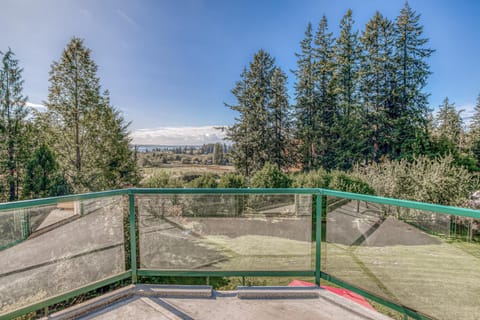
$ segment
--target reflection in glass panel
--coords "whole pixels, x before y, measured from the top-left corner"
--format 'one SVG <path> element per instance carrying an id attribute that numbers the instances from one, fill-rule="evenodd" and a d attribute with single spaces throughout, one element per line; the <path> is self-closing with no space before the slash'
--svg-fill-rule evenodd
<path id="1" fill-rule="evenodd" d="M 478 231 L 479 221 L 431 212 L 350 200 L 329 198 L 327 211 L 326 242 L 322 260 L 324 270 L 332 275 L 375 294 L 440 319 L 476 319 L 480 313 L 477 294 L 480 290 L 480 236 Z"/>
<path id="2" fill-rule="evenodd" d="M 27 238 L 13 246 L 0 251 L 0 315 L 5 313 L 48 298 L 89 284 L 125 271 L 125 255 L 123 225 L 127 207 L 123 197 L 114 197 L 68 203 L 62 203 L 58 205 L 35 207 L 23 210 L 24 215 L 28 215 L 31 232 Z M 83 212 L 79 209 L 84 208 Z"/>
<path id="3" fill-rule="evenodd" d="M 28 215 L 29 224 L 30 228 L 29 233 L 36 234 L 50 230 L 75 219 L 80 216 L 79 201 L 72 201 L 70 202 L 61 202 L 55 205 L 43 206 L 39 206 L 25 209 Z"/>
<path id="4" fill-rule="evenodd" d="M 6 211 L 0 212 L 0 251 L 11 246 L 20 241 L 25 237 L 25 228 L 27 224 L 27 218 L 25 214 L 24 210 L 10 210 Z"/>
<path id="5" fill-rule="evenodd" d="M 137 200 L 139 216 L 139 240 L 140 268 L 158 269 L 221 270 L 312 270 L 311 216 L 312 208 L 312 195 L 209 195 L 199 194 L 197 195 L 160 195 L 138 196 Z"/>

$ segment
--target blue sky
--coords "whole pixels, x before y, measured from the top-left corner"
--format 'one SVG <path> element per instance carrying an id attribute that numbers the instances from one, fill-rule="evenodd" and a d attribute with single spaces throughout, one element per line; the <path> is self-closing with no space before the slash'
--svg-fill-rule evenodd
<path id="1" fill-rule="evenodd" d="M 248 64 L 257 50 L 263 48 L 276 58 L 276 63 L 286 71 L 296 68 L 296 56 L 307 22 L 317 24 L 324 13 L 327 17 L 331 30 L 337 35 L 339 21 L 348 8 L 352 8 L 357 27 L 360 31 L 376 10 L 393 20 L 404 5 L 404 0 L 385 0 L 237 1 L 179 0 L 173 1 L 55 0 L 2 0 L 0 11 L 0 50 L 4 51 L 11 46 L 24 69 L 25 91 L 31 103 L 40 104 L 46 100 L 48 92 L 48 74 L 52 60 L 57 60 L 72 35 L 83 38 L 87 47 L 92 48 L 94 61 L 98 64 L 102 87 L 110 90 L 112 103 L 122 111 L 126 119 L 132 122 L 131 129 L 144 135 L 156 128 L 203 127 L 232 124 L 236 115 L 223 104 L 234 102 L 230 90 L 238 79 L 243 67 Z M 480 0 L 410 0 L 411 7 L 420 14 L 425 36 L 430 39 L 429 46 L 436 50 L 429 61 L 432 73 L 426 90 L 431 94 L 430 101 L 431 107 L 437 107 L 446 95 L 460 108 L 471 110 L 480 91 L 480 19 Z M 289 86 L 293 88 L 294 78 L 289 71 Z"/>

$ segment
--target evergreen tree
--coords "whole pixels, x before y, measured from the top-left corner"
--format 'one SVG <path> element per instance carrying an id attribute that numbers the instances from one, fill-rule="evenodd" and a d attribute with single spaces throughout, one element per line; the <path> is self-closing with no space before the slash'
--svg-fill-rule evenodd
<path id="1" fill-rule="evenodd" d="M 440 148 L 439 152 L 443 154 L 448 153 L 458 153 L 462 137 L 464 133 L 463 130 L 463 122 L 461 116 L 461 111 L 456 110 L 454 103 L 451 104 L 447 96 L 439 107 L 439 110 L 436 116 L 436 130 L 435 134 Z"/>
<path id="2" fill-rule="evenodd" d="M 136 184 L 139 180 L 139 175 L 137 170 L 134 152 L 130 147 L 131 140 L 128 129 L 130 124 L 125 121 L 119 110 L 115 109 L 110 103 L 109 93 L 107 90 L 102 96 L 100 105 L 93 114 L 97 122 L 101 124 L 95 128 L 97 138 L 96 145 L 97 153 L 96 151 L 95 168 L 98 173 L 94 175 L 90 174 L 93 180 L 88 183 L 94 187 L 97 189 L 109 189 L 129 187 Z"/>
<path id="3" fill-rule="evenodd" d="M 341 110 L 341 114 L 348 120 L 355 118 L 358 113 L 359 104 L 358 99 L 358 76 L 360 63 L 360 46 L 358 38 L 358 32 L 353 30 L 354 21 L 352 14 L 352 10 L 349 9 L 342 19 L 340 25 L 340 35 L 335 44 L 335 60 L 336 64 L 335 73 L 335 90 L 338 106 Z"/>
<path id="4" fill-rule="evenodd" d="M 296 103 L 295 108 L 296 130 L 296 137 L 299 148 L 298 151 L 303 169 L 307 171 L 315 167 L 314 161 L 316 157 L 315 143 L 317 134 L 315 125 L 317 117 L 317 103 L 318 99 L 315 87 L 316 70 L 315 55 L 313 45 L 312 25 L 308 23 L 305 33 L 305 37 L 300 43 L 301 53 L 296 53 L 297 61 L 297 70 L 293 71 L 297 79 L 295 86 L 295 91 Z"/>
<path id="5" fill-rule="evenodd" d="M 274 64 L 274 60 L 268 53 L 263 50 L 259 50 L 254 56 L 253 60 L 250 64 L 248 70 L 246 69 L 242 72 L 241 79 L 232 91 L 237 100 L 237 105 L 226 105 L 239 113 L 239 117 L 235 119 L 236 123 L 227 130 L 227 138 L 234 143 L 234 148 L 232 152 L 232 156 L 235 166 L 240 172 L 248 177 L 258 170 L 262 168 L 268 158 L 268 153 L 269 147 L 267 139 L 268 125 L 268 107 L 270 104 L 271 79 L 275 68 Z"/>
<path id="6" fill-rule="evenodd" d="M 47 105 L 50 125 L 52 129 L 52 135 L 49 141 L 65 174 L 68 181 L 73 187 L 75 192 L 82 191 L 99 190 L 108 187 L 120 187 L 129 182 L 134 183 L 135 172 L 133 157 L 129 152 L 127 126 L 117 111 L 110 106 L 108 94 L 104 95 L 100 94 L 100 83 L 97 73 L 98 67 L 91 58 L 91 51 L 85 47 L 82 40 L 78 38 L 72 38 L 59 60 L 52 63 L 50 74 L 50 85 Z"/>
<path id="7" fill-rule="evenodd" d="M 235 118 L 236 123 L 228 129 L 226 135 L 229 140 L 233 142 L 231 157 L 237 170 L 248 178 L 254 170 L 255 166 L 253 155 L 255 142 L 251 133 L 252 129 L 250 122 L 255 119 L 250 107 L 250 101 L 248 100 L 247 83 L 248 72 L 245 67 L 241 75 L 241 80 L 237 82 L 235 88 L 231 91 L 237 100 L 237 105 L 225 105 L 233 110 L 238 112 L 239 116 Z"/>
<path id="8" fill-rule="evenodd" d="M 58 171 L 58 164 L 55 159 L 53 153 L 45 144 L 41 144 L 39 148 L 35 151 L 26 165 L 25 176 L 22 193 L 24 198 L 38 198 L 64 195 L 69 193 L 69 187 L 63 177 Z"/>
<path id="9" fill-rule="evenodd" d="M 335 135 L 335 139 L 330 143 L 335 147 L 334 160 L 331 166 L 325 166 L 328 168 L 334 168 L 349 169 L 353 164 L 361 159 L 363 149 L 366 147 L 365 136 L 363 133 L 362 113 L 360 112 L 359 93 L 360 44 L 358 38 L 358 32 L 353 30 L 354 22 L 352 15 L 352 11 L 349 9 L 342 19 L 340 25 L 340 34 L 335 44 L 335 67 L 334 80 L 336 104 L 336 108 L 338 111 L 334 113 L 335 117 L 332 130 Z"/>
<path id="10" fill-rule="evenodd" d="M 393 144 L 391 129 L 391 122 L 397 120 L 400 115 L 395 113 L 396 107 L 396 75 L 395 66 L 393 62 L 394 56 L 394 31 L 393 24 L 377 11 L 374 16 L 366 25 L 365 29 L 362 34 L 361 39 L 363 54 L 362 54 L 360 90 L 362 96 L 363 110 L 363 115 L 366 129 L 364 133 L 367 137 L 367 148 L 364 153 L 367 164 L 371 160 L 378 162 L 382 156 L 390 156 L 392 152 L 391 148 Z"/>
<path id="11" fill-rule="evenodd" d="M 422 38 L 423 28 L 419 23 L 420 17 L 416 12 L 412 10 L 407 2 L 401 11 L 396 21 L 395 28 L 396 39 L 395 46 L 395 63 L 397 71 L 397 82 L 398 102 L 390 112 L 396 115 L 396 121 L 392 123 L 395 129 L 392 134 L 392 156 L 395 158 L 414 153 L 415 146 L 424 143 L 420 140 L 425 140 L 425 135 L 426 121 L 428 113 L 428 94 L 423 91 L 427 83 L 428 77 L 431 73 L 426 59 L 430 57 L 434 50 L 426 47 L 428 40 L 427 38 Z"/>
<path id="12" fill-rule="evenodd" d="M 290 122 L 291 114 L 286 85 L 287 77 L 285 73 L 279 68 L 275 68 L 271 80 L 271 97 L 269 100 L 268 111 L 269 117 L 268 144 L 269 148 L 268 152 L 269 156 L 269 161 L 276 165 L 279 168 L 288 168 L 289 165 L 294 163 L 291 145 L 291 124 Z"/>
<path id="13" fill-rule="evenodd" d="M 215 143 L 213 149 L 213 163 L 216 164 L 223 164 L 224 159 L 224 155 L 223 146 L 221 143 Z"/>
<path id="14" fill-rule="evenodd" d="M 478 140 L 476 140 L 472 141 L 471 152 L 473 155 L 473 157 L 476 162 L 477 167 L 480 167 L 480 139 Z"/>
<path id="15" fill-rule="evenodd" d="M 472 116 L 469 128 L 471 140 L 472 142 L 476 141 L 480 141 L 480 93 L 477 98 L 477 100 L 476 104 L 474 108 L 474 112 Z"/>
<path id="16" fill-rule="evenodd" d="M 331 168 L 335 166 L 335 151 L 333 147 L 335 143 L 334 133 L 333 129 L 335 117 L 338 113 L 335 101 L 333 81 L 334 73 L 334 50 L 333 46 L 334 40 L 331 32 L 328 31 L 328 22 L 324 15 L 319 24 L 315 37 L 314 44 L 315 44 L 314 53 L 315 60 L 314 67 L 314 95 L 316 98 L 313 111 L 312 132 L 312 138 L 315 152 L 313 155 L 313 164 L 314 168 L 322 167 Z"/>
<path id="17" fill-rule="evenodd" d="M 71 38 L 59 61 L 55 61 L 51 64 L 49 93 L 47 105 L 53 131 L 52 146 L 56 153 L 63 169 L 66 173 L 67 178 L 77 191 L 85 191 L 90 189 L 88 182 L 88 174 L 94 168 L 92 158 L 94 150 L 94 130 L 97 123 L 91 121 L 90 117 L 100 104 L 100 86 L 97 74 L 97 67 L 91 58 L 91 51 L 85 47 L 82 40 L 77 38 Z"/>
<path id="18" fill-rule="evenodd" d="M 470 149 L 471 153 L 477 162 L 477 166 L 480 166 L 480 95 L 479 93 L 477 100 L 471 120 L 469 128 L 469 135 Z"/>
<path id="19" fill-rule="evenodd" d="M 26 142 L 24 138 L 27 117 L 29 112 L 26 106 L 27 97 L 23 95 L 23 90 L 22 69 L 18 66 L 19 61 L 14 58 L 14 54 L 10 48 L 3 56 L 0 68 L 0 163 L 4 179 L 6 179 L 6 184 L 5 188 L 8 194 L 7 199 L 11 201 L 17 200 L 19 195 L 19 187 L 21 183 L 21 175 L 25 161 L 25 157 L 24 159 Z"/>

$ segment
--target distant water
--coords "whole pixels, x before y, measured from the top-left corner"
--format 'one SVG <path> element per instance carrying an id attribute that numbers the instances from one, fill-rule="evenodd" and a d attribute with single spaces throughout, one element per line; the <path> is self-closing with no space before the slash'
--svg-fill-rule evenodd
<path id="1" fill-rule="evenodd" d="M 170 150 L 174 150 L 179 148 L 184 149 L 184 148 L 191 149 L 197 149 L 201 147 L 201 145 L 136 145 L 138 152 L 148 152 L 156 150 L 166 151 Z M 135 146 L 131 146 L 132 150 Z"/>

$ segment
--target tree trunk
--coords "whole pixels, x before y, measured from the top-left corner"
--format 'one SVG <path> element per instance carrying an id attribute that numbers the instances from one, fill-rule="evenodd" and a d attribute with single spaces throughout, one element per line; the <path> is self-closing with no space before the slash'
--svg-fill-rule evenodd
<path id="1" fill-rule="evenodd" d="M 16 168 L 14 158 L 14 148 L 13 141 L 9 140 L 8 152 L 8 156 L 9 178 L 9 200 L 11 201 L 15 201 L 17 197 L 16 193 L 15 180 Z"/>

